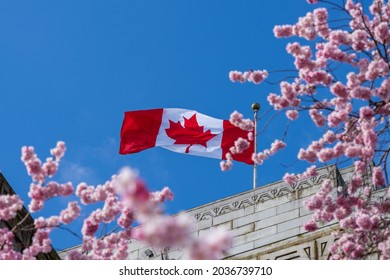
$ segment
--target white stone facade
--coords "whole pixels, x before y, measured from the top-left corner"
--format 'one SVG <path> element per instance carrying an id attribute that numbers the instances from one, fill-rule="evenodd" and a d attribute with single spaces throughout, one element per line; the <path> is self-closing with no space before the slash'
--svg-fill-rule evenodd
<path id="1" fill-rule="evenodd" d="M 333 181 L 334 186 L 344 185 L 349 181 L 353 171 L 352 167 L 339 170 L 333 165 L 318 170 L 318 176 L 290 185 L 280 181 L 204 205 L 184 212 L 185 214 L 194 218 L 195 228 L 193 235 L 201 237 L 211 229 L 217 227 L 221 227 L 231 232 L 234 237 L 232 247 L 228 252 L 226 259 L 329 259 L 328 247 L 334 240 L 330 233 L 337 227 L 337 223 L 329 223 L 313 233 L 304 230 L 303 224 L 310 220 L 312 213 L 305 208 L 305 200 L 316 192 L 324 179 L 328 178 Z M 129 259 L 182 259 L 183 253 L 179 248 L 166 248 L 161 251 L 131 239 L 129 247 L 130 252 Z"/>

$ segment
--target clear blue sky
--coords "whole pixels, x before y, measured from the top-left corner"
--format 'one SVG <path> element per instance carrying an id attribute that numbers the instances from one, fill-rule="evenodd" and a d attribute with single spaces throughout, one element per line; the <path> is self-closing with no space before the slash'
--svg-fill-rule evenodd
<path id="1" fill-rule="evenodd" d="M 27 193 L 30 180 L 20 159 L 20 148 L 24 145 L 33 145 L 43 161 L 49 155 L 49 151 L 59 139 L 66 142 L 68 150 L 56 179 L 62 182 L 71 180 L 76 184 L 82 181 L 92 184 L 104 183 L 123 166 L 135 167 L 153 191 L 168 186 L 175 192 L 175 200 L 166 205 L 167 212 L 174 213 L 220 199 L 252 188 L 252 166 L 237 162 L 231 172 L 221 172 L 218 160 L 178 154 L 158 147 L 136 154 L 124 156 L 118 154 L 120 130 L 124 111 L 166 107 L 193 109 L 216 118 L 227 119 L 232 111 L 237 110 L 252 118 L 251 104 L 257 100 L 262 106 L 260 115 L 269 108 L 266 97 L 270 91 L 280 92 L 277 85 L 232 84 L 227 76 L 230 70 L 269 69 L 292 69 L 292 58 L 286 54 L 285 47 L 287 41 L 274 38 L 272 30 L 275 24 L 293 23 L 314 7 L 303 1 L 227 1 L 223 0 L 171 1 L 150 0 L 82 1 L 78 0 L 58 1 L 12 1 L 0 0 L 0 118 L 1 122 L 0 169 L 15 190 L 27 201 Z M 279 180 L 285 172 L 302 172 L 308 165 L 297 161 L 296 155 L 300 146 L 306 147 L 314 137 L 310 124 L 291 124 L 286 140 L 289 147 L 259 167 L 259 186 Z M 273 139 L 282 137 L 287 121 L 282 117 L 273 121 L 259 137 L 258 150 L 268 148 Z M 79 242 L 71 237 L 66 238 L 54 236 L 54 247 L 62 249 Z M 49 205 L 49 210 L 66 205 L 64 199 Z M 267 121 L 268 115 L 260 120 L 260 129 Z M 269 80 L 274 81 L 280 78 L 271 76 Z"/>

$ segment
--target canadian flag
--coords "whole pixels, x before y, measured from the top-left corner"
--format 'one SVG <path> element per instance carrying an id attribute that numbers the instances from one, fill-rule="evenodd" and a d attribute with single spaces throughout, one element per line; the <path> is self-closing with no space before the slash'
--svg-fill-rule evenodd
<path id="1" fill-rule="evenodd" d="M 248 132 L 232 125 L 229 121 L 210 117 L 192 110 L 173 108 L 166 108 L 164 109 L 156 109 L 133 111 L 125 112 L 124 118 L 121 130 L 120 154 L 127 154 L 136 153 L 149 148 L 159 146 L 170 150 L 176 152 L 221 159 L 226 159 L 226 154 L 230 152 L 230 148 L 234 146 L 234 142 L 240 137 L 248 140 L 250 145 L 243 153 L 233 155 L 233 160 L 244 162 L 253 165 L 252 156 L 254 149 L 253 141 L 249 141 L 248 138 Z"/>

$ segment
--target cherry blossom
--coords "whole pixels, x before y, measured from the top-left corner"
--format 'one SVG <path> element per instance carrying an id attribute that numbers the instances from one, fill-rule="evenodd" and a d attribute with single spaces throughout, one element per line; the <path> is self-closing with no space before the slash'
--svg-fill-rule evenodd
<path id="1" fill-rule="evenodd" d="M 238 71 L 232 71 L 229 73 L 229 77 L 232 82 L 239 82 L 244 83 L 245 81 L 252 82 L 255 84 L 259 84 L 265 79 L 268 77 L 268 72 L 265 70 L 254 70 L 256 71 L 251 70 L 251 71 L 242 72 Z"/>
<path id="2" fill-rule="evenodd" d="M 232 154 L 238 153 L 242 153 L 245 150 L 249 148 L 250 144 L 250 142 L 249 141 L 241 137 L 236 140 L 235 140 L 233 149 L 231 149 Z"/>
<path id="3" fill-rule="evenodd" d="M 313 166 L 308 167 L 304 173 L 300 174 L 294 174 L 286 173 L 283 178 L 283 182 L 284 180 L 286 183 L 291 185 L 297 182 L 297 181 L 317 176 L 316 166 L 315 165 L 311 165 Z"/>
<path id="4" fill-rule="evenodd" d="M 23 203 L 21 199 L 16 195 L 0 195 L 0 220 L 7 221 L 14 218 L 16 215 L 18 210 L 19 210 L 23 207 Z"/>
<path id="5" fill-rule="evenodd" d="M 297 110 L 288 110 L 287 112 L 286 110 L 286 115 L 288 119 L 292 120 L 296 120 L 298 118 L 299 114 Z"/>
<path id="6" fill-rule="evenodd" d="M 335 259 L 363 259 L 375 254 L 382 259 L 390 259 L 390 232 L 389 227 L 390 203 L 387 176 L 387 165 L 389 152 L 390 80 L 389 74 L 390 4 L 382 0 L 373 0 L 368 10 L 358 1 L 346 0 L 344 6 L 330 1 L 306 0 L 310 4 L 325 4 L 300 17 L 296 22 L 278 25 L 273 30 L 275 37 L 285 40 L 297 39 L 286 44 L 286 52 L 291 55 L 296 74 L 295 78 L 283 78 L 277 89 L 265 98 L 275 111 L 283 111 L 289 120 L 304 119 L 302 115 L 307 114 L 322 135 L 298 151 L 297 158 L 313 164 L 302 174 L 286 174 L 283 179 L 289 184 L 316 175 L 317 164 L 325 164 L 346 161 L 352 164 L 354 170 L 350 181 L 340 187 L 328 179 L 323 180 L 320 189 L 306 201 L 306 207 L 314 212 L 311 220 L 304 225 L 305 230 L 314 231 L 328 223 L 338 223 L 339 229 L 333 233 L 337 241 L 330 247 L 331 257 Z M 168 187 L 159 192 L 151 193 L 137 172 L 129 168 L 124 168 L 105 183 L 97 186 L 80 183 L 75 190 L 71 182 L 60 183 L 54 180 L 66 151 L 66 144 L 61 141 L 50 152 L 51 156 L 42 161 L 31 146 L 22 147 L 21 158 L 32 181 L 28 195 L 31 200 L 28 205 L 31 212 L 40 212 L 48 200 L 75 195 L 79 201 L 71 201 L 66 208 L 51 216 L 36 218 L 34 225 L 34 232 L 31 245 L 19 252 L 14 250 L 15 231 L 20 229 L 18 224 L 14 229 L 0 228 L 0 259 L 33 259 L 40 253 L 46 253 L 52 250 L 50 235 L 56 228 L 76 221 L 86 204 L 93 206 L 93 211 L 85 215 L 81 229 L 82 239 L 81 247 L 68 253 L 68 259 L 126 259 L 128 252 L 128 239 L 133 238 L 156 247 L 183 246 L 187 256 L 196 259 L 221 258 L 231 245 L 231 235 L 221 231 L 211 231 L 209 235 L 196 240 L 191 234 L 193 221 L 183 216 L 166 216 L 161 206 L 161 202 L 174 197 Z M 17 195 L 0 195 L 0 219 L 6 221 L 13 219 L 24 204 Z M 233 82 L 249 82 L 260 86 L 269 75 L 268 70 L 254 70 L 244 71 L 234 70 L 229 73 L 229 79 Z M 270 148 L 253 155 L 254 163 L 261 164 L 287 145 L 283 141 L 275 140 Z M 223 171 L 232 168 L 232 156 L 247 148 L 249 142 L 245 139 L 238 139 L 220 166 Z M 248 140 L 253 139 L 253 121 L 234 111 L 230 117 L 230 123 L 251 133 Z M 99 236 L 98 231 L 108 225 L 116 227 L 112 232 Z M 380 200 L 376 200 L 374 193 L 384 193 Z M 338 16 L 342 22 L 332 20 Z"/>
<path id="7" fill-rule="evenodd" d="M 243 119 L 243 115 L 240 113 L 236 111 L 234 111 L 230 116 L 230 122 L 234 125 L 241 128 L 241 129 L 249 131 L 252 131 L 254 127 L 253 122 L 252 120 L 248 119 Z"/>
<path id="8" fill-rule="evenodd" d="M 220 167 L 222 171 L 227 171 L 232 169 L 233 163 L 233 157 L 231 153 L 227 153 L 226 155 L 226 159 L 228 160 L 224 161 L 221 161 L 220 163 Z"/>
<path id="9" fill-rule="evenodd" d="M 338 239 L 331 247 L 331 258 L 336 259 L 362 259 L 376 252 L 379 258 L 390 259 L 390 225 L 386 217 L 390 214 L 389 197 L 388 193 L 378 201 L 373 200 L 373 192 L 389 186 L 387 181 L 389 148 L 390 84 L 389 70 L 390 18 L 390 6 L 387 1 L 373 0 L 368 10 L 363 7 L 361 1 L 349 0 L 345 1 L 343 6 L 337 1 L 317 1 L 307 0 L 309 4 L 324 4 L 299 18 L 295 23 L 284 23 L 273 28 L 275 37 L 286 41 L 298 36 L 298 40 L 286 42 L 286 52 L 292 56 L 297 75 L 294 79 L 281 79 L 279 93 L 272 92 L 268 94 L 267 101 L 275 111 L 284 111 L 288 120 L 295 120 L 306 112 L 322 136 L 313 140 L 307 147 L 302 147 L 299 151 L 297 157 L 314 165 L 302 174 L 286 173 L 283 179 L 287 184 L 294 184 L 299 180 L 315 174 L 316 165 L 347 161 L 354 166 L 354 172 L 346 186 L 333 185 L 328 179 L 324 181 L 319 191 L 307 201 L 307 207 L 314 212 L 312 219 L 305 226 L 305 230 L 312 231 L 331 221 L 339 224 L 340 230 L 333 233 Z M 253 156 L 256 163 L 261 163 L 268 158 L 269 150 Z M 369 175 L 369 181 L 363 179 Z"/>
<path id="10" fill-rule="evenodd" d="M 13 232 L 6 228 L 0 228 L 0 244 L 2 244 L 0 252 L 0 259 L 3 260 L 18 260 L 22 259 L 22 254 L 14 250 L 14 239 L 15 237 Z"/>
<path id="11" fill-rule="evenodd" d="M 271 148 L 270 149 L 266 149 L 259 153 L 255 154 L 253 154 L 252 158 L 255 163 L 260 165 L 267 159 L 271 156 L 272 156 L 280 150 L 284 148 L 287 145 L 282 141 L 277 139 L 271 144 Z"/>
<path id="12" fill-rule="evenodd" d="M 68 203 L 68 207 L 60 212 L 60 221 L 65 224 L 68 224 L 75 220 L 80 214 L 81 208 L 76 201 L 73 201 Z"/>
<path id="13" fill-rule="evenodd" d="M 199 239 L 195 243 L 194 241 L 186 252 L 188 258 L 191 259 L 201 260 L 220 259 L 226 252 L 226 248 L 230 248 L 232 243 L 232 237 L 230 233 L 226 231 L 219 229 L 212 229 L 208 235 L 204 237 Z"/>
<path id="14" fill-rule="evenodd" d="M 70 201 L 65 209 L 54 215 L 47 217 L 42 216 L 35 219 L 34 224 L 24 229 L 19 222 L 13 229 L 0 229 L 0 259 L 35 259 L 39 253 L 49 253 L 52 249 L 50 234 L 57 228 L 70 224 L 80 218 L 82 211 L 88 210 L 79 205 L 93 205 L 91 213 L 83 214 L 84 218 L 81 230 L 82 240 L 80 247 L 72 250 L 68 253 L 67 258 L 80 260 L 93 259 L 127 259 L 129 251 L 128 246 L 128 239 L 136 239 L 157 248 L 164 248 L 168 246 L 180 246 L 186 251 L 188 257 L 201 258 L 197 250 L 202 246 L 202 254 L 209 259 L 222 257 L 231 245 L 230 240 L 227 233 L 220 233 L 216 236 L 205 236 L 204 244 L 192 235 L 194 221 L 190 218 L 182 215 L 172 216 L 165 215 L 161 205 L 164 201 L 173 199 L 173 192 L 166 186 L 160 191 L 150 192 L 145 183 L 139 176 L 138 172 L 130 168 L 125 167 L 103 184 L 95 186 L 82 182 L 74 190 L 72 182 L 60 183 L 54 180 L 46 182 L 47 178 L 53 177 L 58 170 L 66 149 L 65 143 L 61 141 L 51 151 L 53 158 L 49 158 L 42 164 L 33 147 L 27 146 L 22 148 L 22 160 L 26 166 L 27 172 L 31 177 L 32 181 L 28 195 L 31 199 L 29 206 L 31 212 L 37 212 L 43 209 L 47 200 L 75 195 L 80 201 Z M 6 221 L 14 218 L 23 206 L 22 200 L 16 195 L 0 195 L 0 219 Z M 17 230 L 29 230 L 33 232 L 31 245 L 16 252 L 13 245 Z M 100 235 L 97 230 L 107 227 L 115 227 L 111 232 Z M 245 141 L 237 141 L 238 150 L 245 148 Z"/>
<path id="15" fill-rule="evenodd" d="M 162 203 L 168 200 L 173 200 L 174 196 L 173 192 L 167 187 L 165 187 L 160 191 L 154 192 L 150 195 L 152 195 L 152 200 L 156 201 L 157 202 Z"/>

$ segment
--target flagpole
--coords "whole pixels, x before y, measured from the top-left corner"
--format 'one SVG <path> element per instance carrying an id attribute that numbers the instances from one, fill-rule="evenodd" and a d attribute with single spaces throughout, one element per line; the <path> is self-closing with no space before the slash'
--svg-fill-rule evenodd
<path id="1" fill-rule="evenodd" d="M 260 104 L 256 102 L 254 103 L 253 103 L 251 107 L 254 112 L 254 131 L 253 135 L 254 143 L 254 153 L 257 154 L 257 117 L 258 112 L 260 109 Z M 253 189 L 255 189 L 257 185 L 257 166 L 255 162 L 253 164 Z"/>

